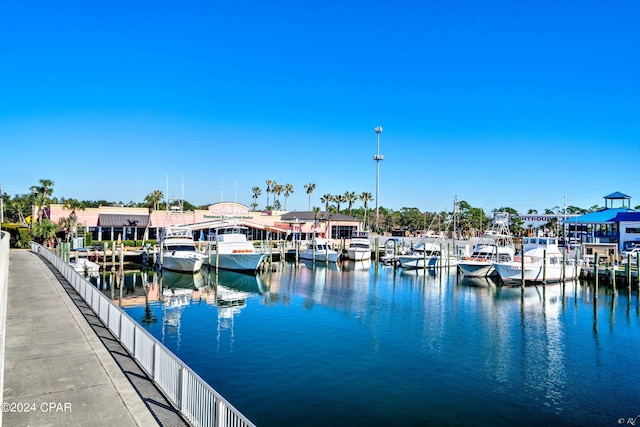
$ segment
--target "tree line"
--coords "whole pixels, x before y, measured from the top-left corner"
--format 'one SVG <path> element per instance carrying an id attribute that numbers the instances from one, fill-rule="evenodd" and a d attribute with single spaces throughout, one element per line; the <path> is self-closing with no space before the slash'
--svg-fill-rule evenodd
<path id="1" fill-rule="evenodd" d="M 521 235 L 526 232 L 516 210 L 507 206 L 494 209 L 488 214 L 481 208 L 474 207 L 464 200 L 454 202 L 450 211 L 434 212 L 422 211 L 414 207 L 403 207 L 399 211 L 379 206 L 377 219 L 374 212 L 369 212 L 369 203 L 374 200 L 371 192 L 360 192 L 346 191 L 342 194 L 325 193 L 318 199 L 322 206 L 312 206 L 312 195 L 317 187 L 315 183 L 309 183 L 304 185 L 308 200 L 309 211 L 314 212 L 317 218 L 342 214 L 354 217 L 363 221 L 365 229 L 373 230 L 372 224 L 379 224 L 377 232 L 400 230 L 416 234 L 427 230 L 438 231 L 457 230 L 463 238 L 481 234 L 489 225 L 495 212 L 508 212 L 511 217 L 510 230 L 515 235 Z M 144 207 L 150 210 L 164 210 L 174 205 L 184 210 L 206 209 L 208 206 L 196 206 L 184 200 L 166 200 L 161 190 L 153 190 L 140 202 L 114 202 L 103 200 L 92 201 L 53 197 L 54 181 L 47 179 L 41 179 L 38 184 L 30 187 L 30 193 L 13 195 L 2 194 L 3 218 L 6 223 L 23 224 L 31 229 L 32 238 L 40 242 L 46 242 L 56 236 L 57 232 L 64 231 L 66 239 L 78 230 L 77 211 L 103 206 Z M 273 180 L 266 180 L 265 185 L 266 201 L 265 210 L 286 210 L 287 200 L 294 191 L 294 187 L 291 183 L 280 184 Z M 540 212 L 534 209 L 529 209 L 526 214 L 584 214 L 602 209 L 599 205 L 595 205 L 587 209 L 574 206 L 563 208 L 556 206 Z M 51 204 L 61 204 L 70 211 L 70 215 L 56 223 L 49 220 L 47 207 Z M 252 210 L 256 211 L 259 205 L 258 200 L 264 192 L 258 185 L 252 188 Z M 552 229 L 557 227 L 557 219 L 553 219 L 541 227 Z M 33 208 L 35 218 L 31 217 Z"/>

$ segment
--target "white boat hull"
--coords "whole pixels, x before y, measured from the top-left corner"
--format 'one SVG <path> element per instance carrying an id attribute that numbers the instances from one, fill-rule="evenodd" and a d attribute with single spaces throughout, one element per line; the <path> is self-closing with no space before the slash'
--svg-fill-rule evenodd
<path id="1" fill-rule="evenodd" d="M 177 252 L 175 254 L 168 253 L 163 256 L 161 267 L 168 270 L 182 272 L 196 272 L 200 270 L 206 259 L 205 255 L 194 252 L 184 253 Z"/>
<path id="2" fill-rule="evenodd" d="M 565 264 L 564 274 L 562 265 L 548 265 L 544 266 L 539 264 L 531 265 L 524 264 L 524 280 L 527 282 L 556 282 L 564 280 L 574 280 L 580 277 L 581 266 L 573 264 Z M 522 265 L 516 261 L 509 263 L 494 263 L 493 265 L 498 274 L 503 282 L 511 282 L 522 281 L 523 276 Z"/>
<path id="3" fill-rule="evenodd" d="M 318 262 L 337 262 L 339 257 L 339 253 L 335 252 L 322 252 L 318 251 L 314 253 L 302 252 L 299 254 L 299 258 L 304 260 L 308 260 Z"/>
<path id="4" fill-rule="evenodd" d="M 442 261 L 439 256 L 429 256 L 425 257 L 420 255 L 402 255 L 397 257 L 399 263 L 402 268 L 411 269 L 438 268 L 443 268 L 452 267 L 457 265 L 457 259 L 449 258 Z"/>
<path id="5" fill-rule="evenodd" d="M 347 256 L 349 260 L 360 261 L 366 260 L 370 260 L 371 258 L 371 250 L 367 249 L 355 248 L 356 249 L 348 248 L 347 251 Z"/>
<path id="6" fill-rule="evenodd" d="M 497 273 L 491 262 L 470 260 L 464 260 L 466 261 L 458 262 L 458 266 L 462 274 L 466 277 L 488 277 L 497 275 Z"/>
<path id="7" fill-rule="evenodd" d="M 208 263 L 211 267 L 234 271 L 257 271 L 267 255 L 262 253 L 247 253 L 225 254 L 219 254 L 211 253 L 209 256 Z"/>

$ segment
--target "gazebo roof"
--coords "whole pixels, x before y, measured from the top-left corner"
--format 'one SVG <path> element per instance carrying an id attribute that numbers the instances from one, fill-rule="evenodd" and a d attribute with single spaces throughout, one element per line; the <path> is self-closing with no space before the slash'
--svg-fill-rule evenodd
<path id="1" fill-rule="evenodd" d="M 615 192 L 603 197 L 606 199 L 630 199 L 631 197 L 620 192 Z"/>

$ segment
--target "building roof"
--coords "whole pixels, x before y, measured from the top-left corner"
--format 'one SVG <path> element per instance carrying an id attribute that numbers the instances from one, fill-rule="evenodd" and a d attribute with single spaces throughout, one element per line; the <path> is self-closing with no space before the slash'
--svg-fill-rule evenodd
<path id="1" fill-rule="evenodd" d="M 121 214 L 106 214 L 100 213 L 98 220 L 98 225 L 102 227 L 136 227 L 140 228 L 145 227 L 149 224 L 149 215 Z"/>
<path id="2" fill-rule="evenodd" d="M 629 211 L 627 212 L 619 212 L 613 220 L 616 222 L 640 222 L 640 212 L 636 211 Z"/>
<path id="3" fill-rule="evenodd" d="M 294 211 L 281 215 L 281 222 L 289 222 L 297 220 L 303 222 L 310 222 L 315 221 L 316 217 L 313 211 Z M 358 219 L 354 217 L 338 213 L 331 216 L 331 220 L 342 221 L 358 221 Z M 326 211 L 321 211 L 316 218 L 320 221 L 328 217 Z"/>
<path id="4" fill-rule="evenodd" d="M 612 208 L 608 209 L 603 209 L 595 212 L 591 212 L 587 214 L 564 220 L 563 223 L 570 224 L 592 224 L 613 223 L 617 222 L 616 218 L 618 214 L 623 213 L 631 212 L 635 212 L 634 210 L 626 208 Z"/>

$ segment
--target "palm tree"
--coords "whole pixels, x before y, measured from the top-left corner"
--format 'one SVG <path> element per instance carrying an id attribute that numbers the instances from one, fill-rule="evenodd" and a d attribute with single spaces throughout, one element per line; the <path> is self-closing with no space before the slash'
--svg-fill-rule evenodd
<path id="1" fill-rule="evenodd" d="M 309 209 L 311 212 L 311 195 L 314 190 L 315 190 L 316 186 L 316 184 L 314 183 L 308 183 L 310 184 L 305 184 L 304 187 L 306 190 L 307 195 L 308 193 L 309 203 Z"/>
<path id="2" fill-rule="evenodd" d="M 333 201 L 333 197 L 331 194 L 327 193 L 321 197 L 320 201 L 325 204 L 325 211 L 328 215 L 329 210 L 329 206 L 332 201 Z"/>
<path id="3" fill-rule="evenodd" d="M 252 202 L 253 211 L 256 211 L 258 203 L 257 204 L 257 199 L 259 198 L 262 193 L 261 189 L 257 186 L 254 186 L 252 189 L 253 195 L 252 193 L 252 197 L 254 200 L 253 204 Z"/>
<path id="4" fill-rule="evenodd" d="M 272 190 L 272 185 L 274 182 L 270 180 L 266 180 L 266 186 L 267 200 L 266 209 L 269 209 L 270 205 L 269 204 L 269 194 Z"/>
<path id="5" fill-rule="evenodd" d="M 314 230 L 317 226 L 318 218 L 320 214 L 321 210 L 319 207 L 315 207 L 315 205 L 312 210 L 312 211 L 314 214 Z"/>
<path id="6" fill-rule="evenodd" d="M 367 218 L 368 202 L 372 201 L 373 197 L 371 193 L 369 192 L 362 192 L 359 196 L 364 205 L 364 218 L 365 230 L 367 227 Z"/>
<path id="7" fill-rule="evenodd" d="M 153 209 L 154 210 L 158 210 L 159 208 L 159 203 L 164 197 L 164 193 L 160 190 L 154 190 L 146 196 L 144 200 L 146 204 L 146 206 Z"/>
<path id="8" fill-rule="evenodd" d="M 337 204 L 337 213 L 340 213 L 340 205 L 343 203 L 347 202 L 347 200 L 345 196 L 343 195 L 336 195 L 335 197 L 334 195 L 334 200 Z"/>
<path id="9" fill-rule="evenodd" d="M 277 200 L 276 198 L 278 209 L 279 210 L 281 205 L 280 202 L 280 197 L 281 195 L 284 191 L 284 186 L 275 182 L 274 183 L 272 191 L 272 192 L 276 194 L 277 196 Z M 274 205 L 275 207 L 276 203 L 274 200 Z"/>
<path id="10" fill-rule="evenodd" d="M 41 221 L 46 212 L 45 208 L 49 205 L 50 197 L 53 193 L 53 188 L 54 182 L 50 180 L 46 179 L 40 179 L 40 186 L 33 186 L 30 188 L 32 192 L 34 199 L 34 205 L 38 208 L 37 213 L 38 221 Z"/>
<path id="11" fill-rule="evenodd" d="M 285 199 L 284 204 L 284 210 L 286 210 L 286 205 L 288 197 L 294 192 L 294 188 L 292 184 L 288 183 L 287 182 L 284 186 L 284 195 Z"/>
<path id="12" fill-rule="evenodd" d="M 348 203 L 348 215 L 351 216 L 353 204 L 358 198 L 358 197 L 355 192 L 351 192 L 347 191 L 344 195 L 345 198 Z"/>
<path id="13" fill-rule="evenodd" d="M 60 220 L 60 225 L 65 231 L 65 240 L 68 242 L 70 239 L 71 235 L 76 233 L 77 229 L 78 221 L 76 210 L 86 210 L 86 204 L 75 199 L 66 199 L 63 204 L 64 209 L 71 210 L 68 218 L 64 218 Z"/>

